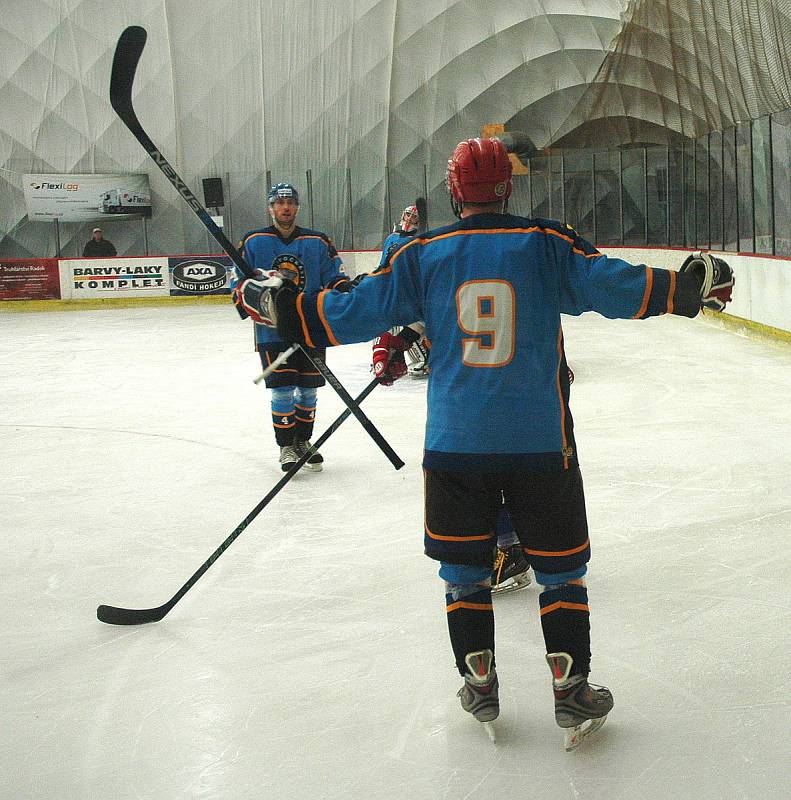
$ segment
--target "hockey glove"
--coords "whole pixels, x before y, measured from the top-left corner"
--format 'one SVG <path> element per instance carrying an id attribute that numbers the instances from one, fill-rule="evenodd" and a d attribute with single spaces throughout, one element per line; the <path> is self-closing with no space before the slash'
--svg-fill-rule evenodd
<path id="1" fill-rule="evenodd" d="M 385 332 L 373 340 L 373 348 L 372 365 L 375 378 L 383 385 L 389 386 L 407 373 L 407 367 L 405 362 L 404 353 L 411 345 L 400 336 Z"/>
<path id="2" fill-rule="evenodd" d="M 717 312 L 723 311 L 726 305 L 732 298 L 732 291 L 735 281 L 733 271 L 729 265 L 723 260 L 705 252 L 695 252 L 688 257 L 680 269 L 680 273 L 690 273 L 700 281 L 701 306 Z"/>
<path id="3" fill-rule="evenodd" d="M 240 288 L 245 279 L 244 278 L 235 286 L 231 290 L 231 299 L 241 319 L 244 320 L 248 319 L 250 315 L 244 307 L 242 303 L 242 297 L 240 292 Z M 265 279 L 263 270 L 259 269 L 254 269 L 254 276 L 258 279 Z"/>
<path id="4" fill-rule="evenodd" d="M 277 315 L 275 305 L 275 296 L 279 289 L 286 286 L 292 291 L 296 292 L 296 288 L 289 275 L 273 270 L 245 279 L 239 283 L 234 291 L 233 299 L 241 316 L 244 313 L 256 322 L 271 328 L 275 328 L 277 324 Z"/>

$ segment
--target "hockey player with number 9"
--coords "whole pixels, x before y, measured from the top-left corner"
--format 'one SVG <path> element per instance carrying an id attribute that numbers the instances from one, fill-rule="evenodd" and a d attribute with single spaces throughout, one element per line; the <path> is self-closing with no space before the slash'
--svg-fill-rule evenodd
<path id="1" fill-rule="evenodd" d="M 378 332 L 423 319 L 432 344 L 424 450 L 425 494 L 425 554 L 440 562 L 439 575 L 445 582 L 447 623 L 456 665 L 464 683 L 459 693 L 462 708 L 485 724 L 499 715 L 499 683 L 495 665 L 494 617 L 490 581 L 496 522 L 503 499 L 542 590 L 539 597 L 541 624 L 551 673 L 557 724 L 567 730 L 566 749 L 600 726 L 613 706 L 611 691 L 588 683 L 591 659 L 588 596 L 584 578 L 591 553 L 583 489 L 569 403 L 569 380 L 560 315 L 594 311 L 608 318 L 640 320 L 668 313 L 694 318 L 703 306 L 721 310 L 730 299 L 734 274 L 723 260 L 697 253 L 678 273 L 605 256 L 568 226 L 552 220 L 523 218 L 506 213 L 511 188 L 511 164 L 502 143 L 492 138 L 460 141 L 448 162 L 447 183 L 458 222 L 423 234 L 395 252 L 382 269 L 370 275 L 352 292 L 323 291 L 298 297 L 289 281 L 247 281 L 240 288 L 248 300 L 274 321 L 283 339 L 319 347 L 371 340 Z"/>

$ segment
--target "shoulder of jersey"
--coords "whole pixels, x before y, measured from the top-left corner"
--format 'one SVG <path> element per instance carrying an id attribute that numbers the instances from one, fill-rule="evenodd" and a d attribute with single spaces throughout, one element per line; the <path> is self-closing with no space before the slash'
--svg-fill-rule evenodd
<path id="1" fill-rule="evenodd" d="M 326 233 L 313 229 L 305 228 L 300 226 L 298 230 L 297 238 L 305 236 L 317 237 L 322 239 L 328 242 L 332 242 Z"/>
<path id="2" fill-rule="evenodd" d="M 571 225 L 554 219 L 542 218 L 537 217 L 531 220 L 531 222 L 543 229 L 550 230 L 568 237 L 575 239 L 580 235 L 577 232 Z"/>
<path id="3" fill-rule="evenodd" d="M 274 226 L 269 226 L 264 228 L 252 230 L 244 234 L 241 240 L 241 244 L 244 244 L 245 241 L 251 237 L 259 234 L 274 233 Z"/>

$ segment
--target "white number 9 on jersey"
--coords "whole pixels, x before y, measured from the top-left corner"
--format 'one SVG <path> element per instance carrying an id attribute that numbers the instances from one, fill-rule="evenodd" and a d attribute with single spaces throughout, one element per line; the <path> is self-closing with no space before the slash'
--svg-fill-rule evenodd
<path id="1" fill-rule="evenodd" d="M 501 367 L 509 364 L 514 355 L 515 335 L 515 293 L 511 284 L 502 280 L 472 280 L 461 284 L 456 293 L 457 318 L 460 329 L 471 338 L 462 338 L 463 364 L 474 367 Z"/>

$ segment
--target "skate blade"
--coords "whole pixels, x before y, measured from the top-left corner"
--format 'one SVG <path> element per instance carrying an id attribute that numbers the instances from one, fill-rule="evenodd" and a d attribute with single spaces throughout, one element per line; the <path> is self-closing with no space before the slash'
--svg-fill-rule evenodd
<path id="1" fill-rule="evenodd" d="M 498 585 L 491 588 L 492 594 L 504 594 L 513 592 L 526 587 L 531 584 L 532 580 L 528 577 L 513 581 L 513 583 L 502 586 Z"/>
<path id="2" fill-rule="evenodd" d="M 493 722 L 484 722 L 482 724 L 491 742 L 496 744 L 496 729 Z"/>
<path id="3" fill-rule="evenodd" d="M 607 718 L 607 714 L 601 717 L 589 720 L 579 725 L 565 731 L 564 747 L 567 752 L 575 750 L 587 736 L 602 728 Z"/>
<path id="4" fill-rule="evenodd" d="M 313 472 L 321 472 L 323 468 L 323 463 L 314 464 L 310 464 L 306 462 L 306 463 L 302 465 L 302 469 Z"/>

